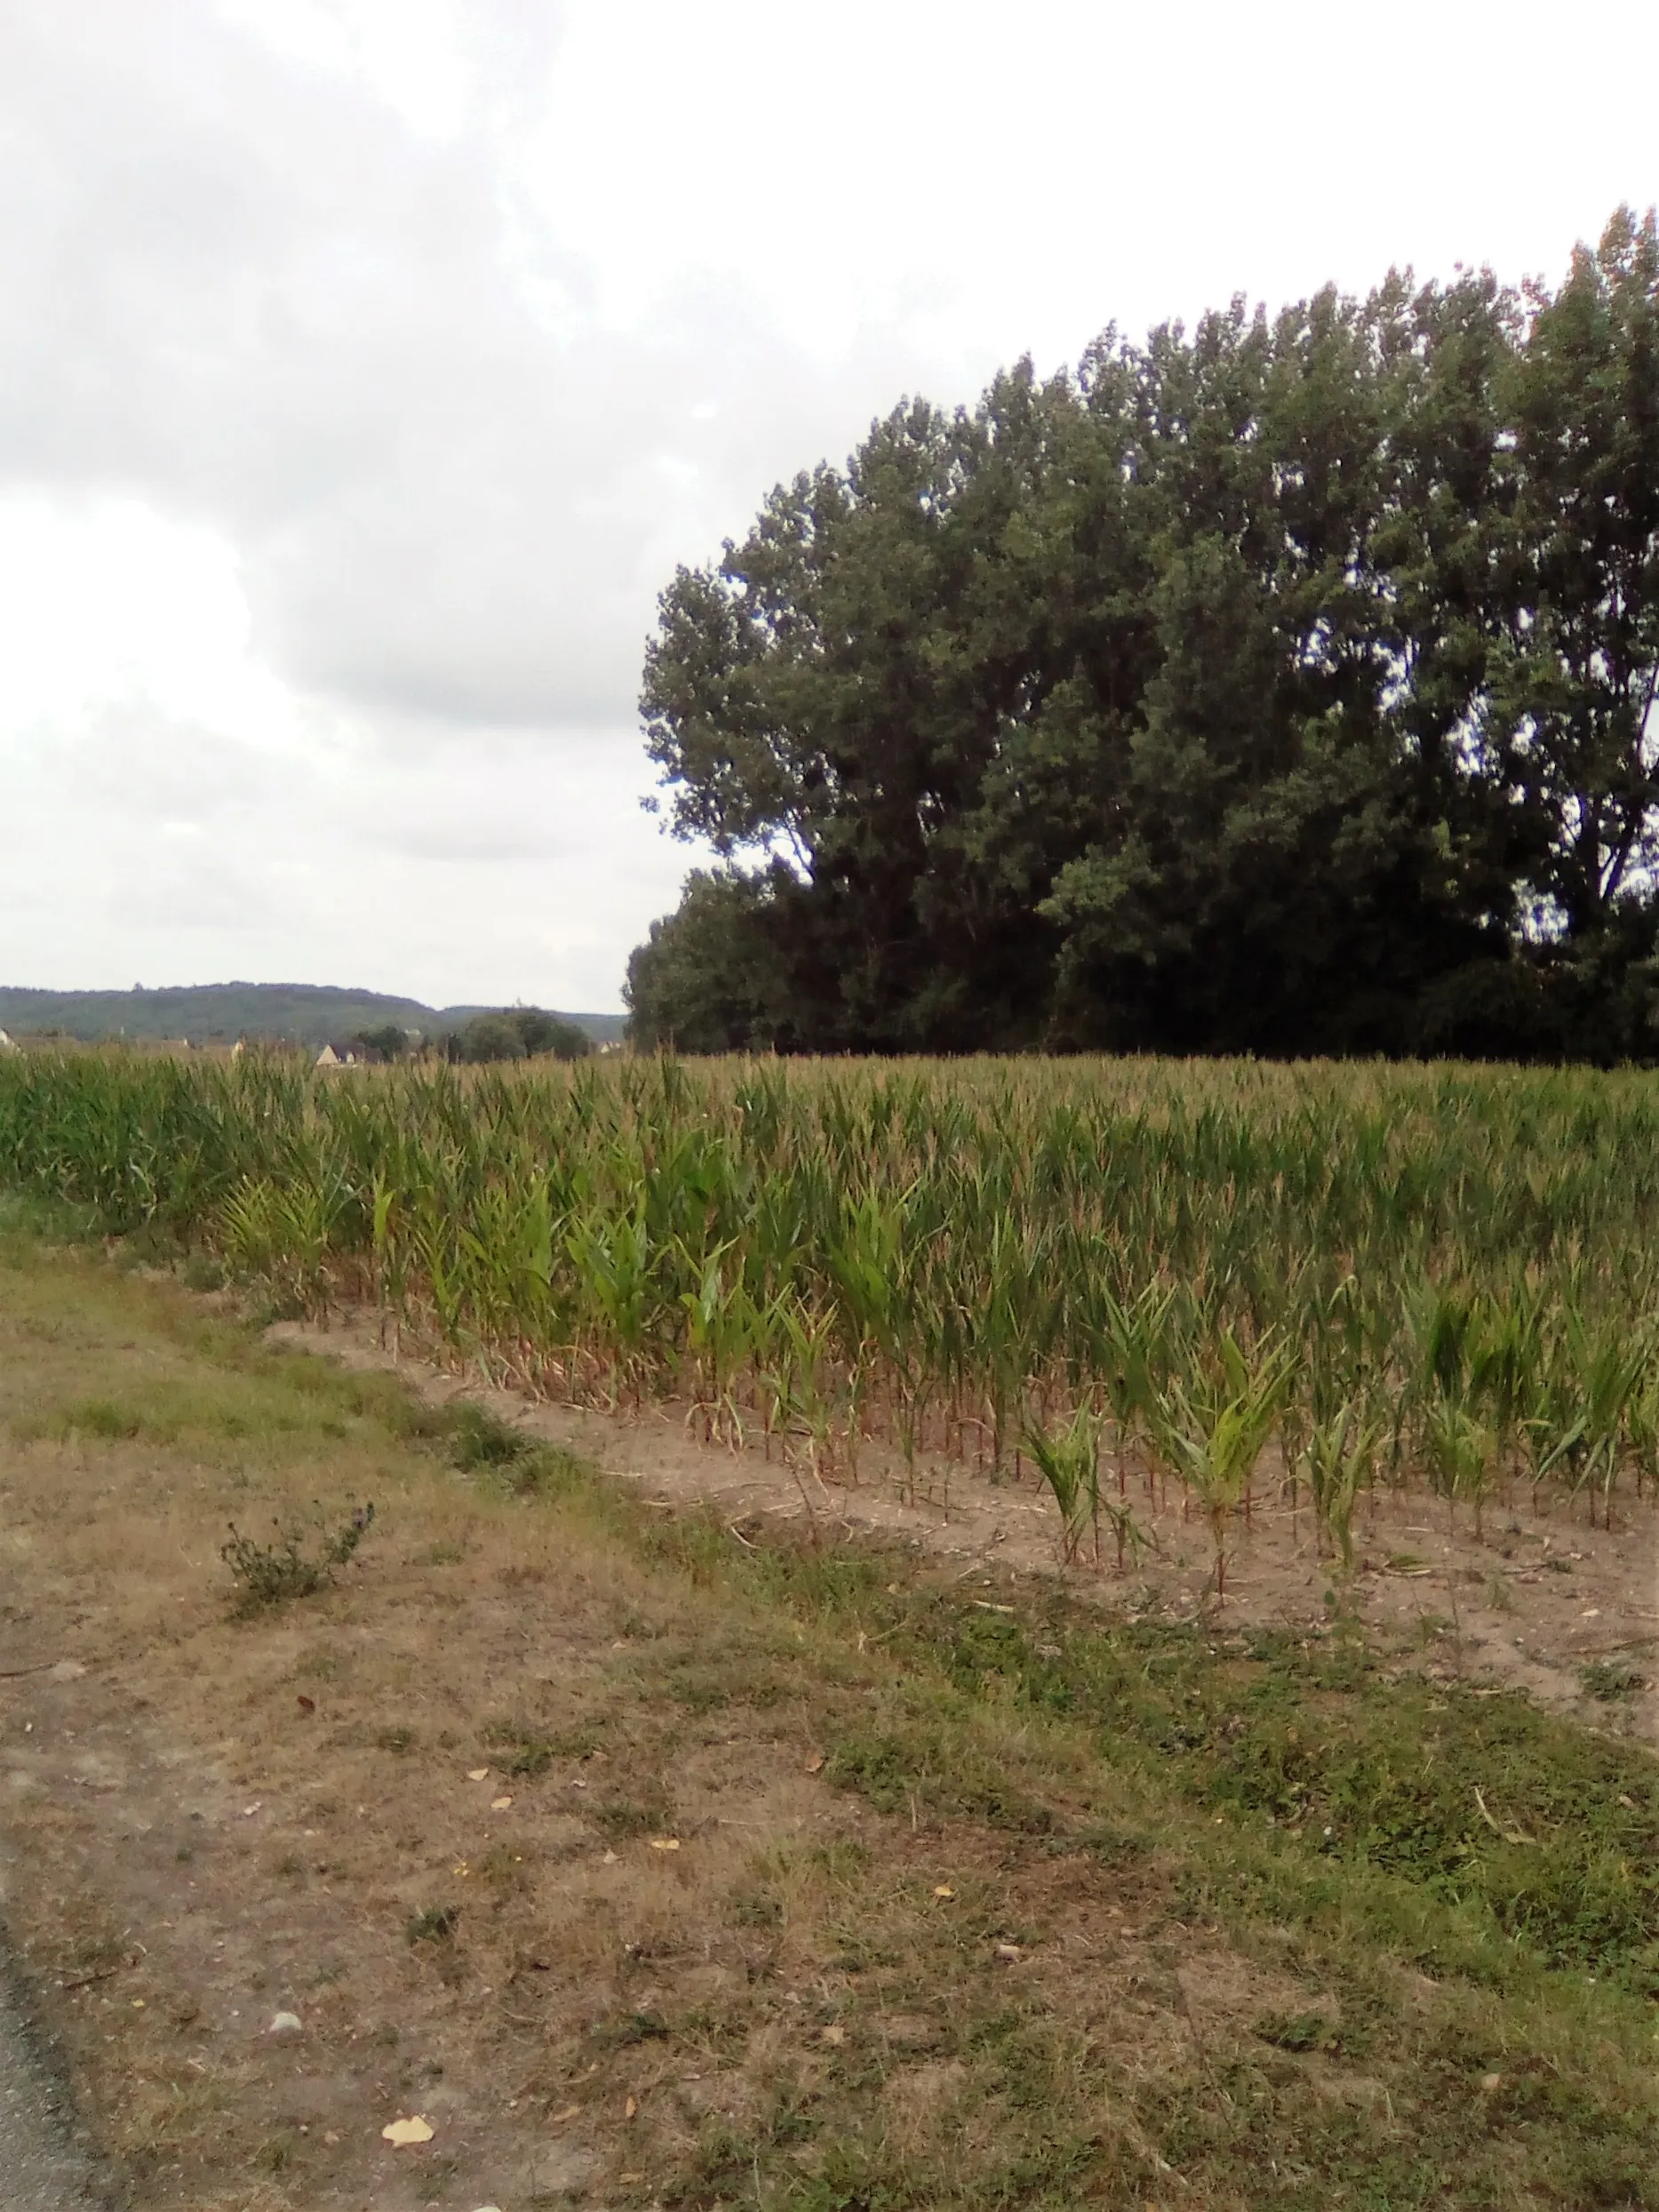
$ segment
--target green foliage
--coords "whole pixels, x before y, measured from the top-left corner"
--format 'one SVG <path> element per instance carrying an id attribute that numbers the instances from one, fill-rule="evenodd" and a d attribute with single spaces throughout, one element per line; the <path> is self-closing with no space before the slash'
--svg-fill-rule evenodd
<path id="1" fill-rule="evenodd" d="M 686 1050 L 968 1050 L 1068 1048 L 1652 1058 L 1658 983 L 1659 734 L 1659 233 L 1621 211 L 1556 291 L 1504 290 L 1486 272 L 1415 290 L 1395 275 L 1361 300 L 1328 289 L 1272 318 L 1241 305 L 1127 344 L 1109 330 L 1071 375 L 1039 384 L 1027 362 L 997 376 L 971 411 L 903 402 L 840 468 L 824 464 L 775 489 L 746 539 L 669 584 L 645 661 L 642 707 L 677 834 L 713 844 L 722 873 L 698 874 L 630 968 L 635 1037 Z"/>
<path id="2" fill-rule="evenodd" d="M 739 873 L 696 871 L 689 877 L 677 912 L 652 924 L 648 939 L 630 957 L 624 995 L 630 1010 L 629 1034 L 635 1046 L 708 1053 L 764 1048 L 788 1032 L 786 975 L 780 957 L 779 935 L 793 889 L 776 871 L 752 882 Z"/>
<path id="3" fill-rule="evenodd" d="M 446 1944 L 453 1938 L 460 1916 L 460 1906 L 451 1904 L 427 1907 L 411 1916 L 406 1924 L 407 1938 L 411 1946 L 422 1943 Z"/>
<path id="4" fill-rule="evenodd" d="M 234 1524 L 219 1555 L 231 1570 L 245 1610 L 274 1606 L 315 1593 L 332 1578 L 333 1570 L 351 1560 L 373 1523 L 375 1509 L 371 1503 L 353 1510 L 348 1519 L 333 1532 L 311 1540 L 305 1532 L 273 1524 L 274 1539 L 264 1543 L 239 1533 Z"/>
<path id="5" fill-rule="evenodd" d="M 445 1056 L 453 1062 L 477 1064 L 518 1060 L 546 1056 L 568 1061 L 584 1058 L 593 1050 L 592 1040 L 586 1030 L 571 1020 L 531 1008 L 520 1007 L 477 1015 L 459 1032 L 451 1034 L 445 1041 Z"/>
<path id="6" fill-rule="evenodd" d="M 578 1465 L 572 1454 L 510 1425 L 476 1401 L 463 1399 L 447 1409 L 441 1423 L 450 1460 L 463 1473 L 483 1471 L 494 1476 L 507 1491 L 521 1497 L 551 1495 L 570 1483 Z"/>
<path id="7" fill-rule="evenodd" d="M 458 1401 L 450 1410 L 447 1422 L 449 1451 L 454 1465 L 467 1473 L 483 1467 L 510 1467 L 521 1465 L 537 1449 L 534 1441 L 521 1430 L 510 1426 L 491 1409 L 473 1399 Z"/>
<path id="8" fill-rule="evenodd" d="M 1288 1347 L 1264 1341 L 1248 1356 L 1231 1330 L 1221 1331 L 1213 1361 L 1202 1362 L 1188 1381 L 1172 1383 L 1161 1407 L 1159 1438 L 1170 1458 L 1196 1490 L 1209 1520 L 1215 1547 L 1217 1598 L 1225 1595 L 1226 1521 L 1246 1495 L 1293 1380 L 1294 1356 Z"/>
<path id="9" fill-rule="evenodd" d="M 343 1077 L 252 1055 L 234 1065 L 83 1054 L 0 1061 L 0 1178 L 38 1204 L 201 1268 L 223 1265 L 292 1313 L 366 1300 L 384 1329 L 463 1360 L 472 1371 L 566 1400 L 613 1405 L 678 1393 L 706 1436 L 737 1442 L 757 1428 L 786 1459 L 852 1479 L 868 1439 L 895 1451 L 917 1482 L 968 1457 L 1009 1479 L 1021 1444 L 1058 1499 L 1066 1548 L 1110 1526 L 1121 1565 L 1137 1543 L 1131 1482 L 1185 1481 L 1209 1521 L 1223 1583 L 1231 1530 L 1257 1478 L 1309 1483 L 1322 1537 L 1349 1561 L 1361 1499 L 1377 1468 L 1428 1475 L 1455 1511 L 1482 1513 L 1521 1481 L 1557 1483 L 1601 1521 L 1659 1475 L 1659 1107 L 1644 1076 L 1129 1061 L 872 1065 L 652 1060 L 465 1072 L 427 1063 Z M 458 1462 L 524 1492 L 564 1486 L 569 1457 L 465 1404 L 432 1423 Z M 84 1432 L 129 1436 L 218 1417 L 151 1393 L 140 1405 L 89 1406 Z"/>
<path id="10" fill-rule="evenodd" d="M 1586 1695 L 1599 1701 L 1610 1703 L 1632 1697 L 1647 1686 L 1646 1678 L 1638 1669 L 1625 1663 L 1597 1660 L 1588 1663 L 1581 1672 L 1581 1682 Z"/>
<path id="11" fill-rule="evenodd" d="M 1088 1403 L 1079 1405 L 1068 1427 L 1047 1433 L 1038 1428 L 1026 1428 L 1023 1442 L 1059 1507 L 1064 1531 L 1064 1555 L 1075 1560 L 1084 1536 L 1098 1528 L 1102 1502 L 1099 1463 L 1102 1422 Z"/>
<path id="12" fill-rule="evenodd" d="M 1309 1882 L 1304 1895 L 1316 1910 L 1333 1899 L 1314 1877 L 1322 1864 L 1404 1879 L 1559 1968 L 1586 1968 L 1647 1995 L 1659 1993 L 1659 1780 L 1646 1752 L 1592 1737 L 1535 1710 L 1519 1695 L 1481 1698 L 1382 1666 L 1356 1647 L 1304 1648 L 1302 1639 L 1262 1631 L 1218 1647 L 1201 1632 L 1145 1622 L 1100 1629 L 1066 1617 L 1033 1619 L 953 1612 L 910 1624 L 897 1640 L 918 1657 L 945 1641 L 951 1678 L 964 1695 L 981 1696 L 992 1683 L 1018 1708 L 1087 1724 L 1118 1760 L 1223 1815 L 1273 1821 L 1278 1849 L 1288 1847 Z M 934 1753 L 892 1737 L 853 1737 L 834 1750 L 828 1770 L 884 1808 L 954 1804 L 962 1789 Z"/>
<path id="13" fill-rule="evenodd" d="M 1316 1518 L 1320 1529 L 1338 1547 L 1344 1569 L 1352 1571 L 1355 1562 L 1351 1518 L 1359 1495 L 1368 1481 L 1382 1433 L 1381 1422 L 1367 1422 L 1359 1409 L 1350 1401 L 1342 1403 L 1329 1417 L 1312 1421 L 1304 1453 Z"/>
<path id="14" fill-rule="evenodd" d="M 355 1040 L 359 1046 L 387 1061 L 401 1059 L 410 1048 L 411 1034 L 397 1024 L 387 1023 L 379 1026 L 359 1030 Z"/>

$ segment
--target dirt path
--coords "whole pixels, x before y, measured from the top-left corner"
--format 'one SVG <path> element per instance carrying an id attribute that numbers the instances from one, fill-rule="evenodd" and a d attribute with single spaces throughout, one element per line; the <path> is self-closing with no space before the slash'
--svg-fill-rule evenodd
<path id="1" fill-rule="evenodd" d="M 101 2200 L 89 2160 L 74 2141 L 65 2092 L 36 2048 L 13 1994 L 12 1961 L 0 1952 L 0 2202 L 7 2212 L 86 2212 Z"/>
<path id="2" fill-rule="evenodd" d="M 1333 1600 L 1352 1609 L 1377 1638 L 1416 1646 L 1416 1663 L 1432 1677 L 1507 1687 L 1597 1729 L 1659 1743 L 1659 1505 L 1623 1496 L 1613 1532 L 1590 1525 L 1586 1507 L 1546 1487 L 1536 1505 L 1523 1483 L 1489 1499 L 1479 1539 L 1465 1510 L 1450 1527 L 1445 1507 L 1423 1487 L 1376 1490 L 1355 1518 L 1359 1570 L 1349 1583 L 1318 1552 L 1311 1513 L 1293 1509 L 1270 1469 L 1248 1518 L 1233 1523 L 1225 1612 L 1232 1620 L 1312 1629 L 1328 1620 Z M 752 1515 L 804 1521 L 905 1541 L 974 1569 L 1060 1572 L 1057 1512 L 1026 1463 L 1023 1479 L 997 1481 L 957 1463 L 922 1461 L 913 1484 L 895 1458 L 867 1444 L 856 1485 L 818 1483 L 749 1437 L 739 1450 L 702 1442 L 688 1428 L 686 1406 L 667 1402 L 625 1417 L 535 1401 L 384 1349 L 371 1323 L 347 1317 L 331 1324 L 277 1323 L 268 1336 L 361 1370 L 394 1370 L 430 1399 L 474 1396 L 528 1432 L 567 1446 L 664 1504 L 708 1505 L 741 1528 Z M 1069 1584 L 1112 1609 L 1169 1617 L 1194 1617 L 1212 1602 L 1213 1553 L 1207 1527 L 1184 1516 L 1179 1498 L 1133 1479 L 1126 1499 L 1147 1543 L 1122 1573 L 1112 1560 L 1065 1570 Z"/>

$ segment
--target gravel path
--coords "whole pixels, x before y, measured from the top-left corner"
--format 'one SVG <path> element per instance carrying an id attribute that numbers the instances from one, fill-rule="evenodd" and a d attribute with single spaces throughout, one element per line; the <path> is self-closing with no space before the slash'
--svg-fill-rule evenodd
<path id="1" fill-rule="evenodd" d="M 100 2200 L 92 2189 L 90 2167 L 70 2141 L 67 2103 L 62 2089 L 42 2064 L 8 1987 L 4 1958 L 0 1956 L 0 2204 L 6 2212 L 83 2212 Z"/>

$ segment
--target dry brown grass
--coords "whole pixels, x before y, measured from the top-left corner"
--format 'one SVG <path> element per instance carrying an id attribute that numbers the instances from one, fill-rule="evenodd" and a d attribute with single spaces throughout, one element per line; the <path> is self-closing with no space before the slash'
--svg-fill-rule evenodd
<path id="1" fill-rule="evenodd" d="M 170 1283 L 121 1275 L 99 1258 L 18 1245 L 0 1263 L 0 1668 L 40 1667 L 0 1682 L 0 1809 L 8 1918 L 136 2205 L 158 2208 L 797 2204 L 822 2212 L 915 2205 L 1304 2203 L 1254 2193 L 1264 2110 L 1323 2191 L 1334 2160 L 1412 2168 L 1419 2045 L 1486 2052 L 1517 2031 L 1497 1996 L 1467 1983 L 1427 1984 L 1390 1957 L 1354 1958 L 1270 1915 L 1224 1922 L 1181 1871 L 1195 1825 L 1171 1826 L 1142 1779 L 1103 1768 L 1088 1732 L 1053 1728 L 994 1694 L 953 1703 L 849 1617 L 819 1617 L 704 1569 L 697 1542 L 654 1541 L 650 1512 L 576 1477 L 549 1503 L 447 1465 L 397 1385 L 265 1346 Z M 330 1590 L 286 1608 L 240 1613 L 217 1553 L 227 1526 L 323 1520 L 372 1497 L 371 1538 Z M 826 1751 L 898 1726 L 923 1730 L 956 1797 L 1001 1810 L 951 1817 L 922 1792 L 885 1811 L 831 1779 Z M 1334 2022 L 1387 2016 L 1388 2035 L 1284 2051 L 1260 2040 L 1261 2022 L 1320 2010 Z M 388 2149 L 382 2124 L 417 2111 L 435 2128 L 426 2149 Z M 1106 1813 L 1140 1827 L 1121 1853 L 1083 1840 Z M 1519 2160 L 1516 2205 L 1561 2203 Z M 297 2041 L 262 2032 L 279 2008 L 302 2016 Z M 1598 2063 L 1623 2081 L 1632 2062 L 1613 2044 Z"/>

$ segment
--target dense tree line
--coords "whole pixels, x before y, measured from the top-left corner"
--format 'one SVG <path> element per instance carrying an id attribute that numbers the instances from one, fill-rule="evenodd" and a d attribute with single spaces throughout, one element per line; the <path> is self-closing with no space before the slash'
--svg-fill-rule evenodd
<path id="1" fill-rule="evenodd" d="M 952 1050 L 1033 1046 L 1646 1057 L 1658 1048 L 1659 239 L 1623 210 L 1556 289 L 1505 289 L 1487 271 L 1420 287 L 1396 275 L 1363 300 L 1329 290 L 1272 318 L 1243 304 L 1130 345 L 1108 330 L 1072 374 L 1040 382 L 1026 362 L 999 376 L 971 411 L 908 401 L 876 426 L 844 469 L 826 465 L 779 489 L 716 566 L 677 574 L 647 653 L 642 711 L 677 829 L 720 856 L 633 956 L 627 987 L 636 1039 L 695 1049 Z"/>
<path id="2" fill-rule="evenodd" d="M 390 1023 L 357 1031 L 348 1042 L 355 1056 L 386 1063 L 422 1057 L 434 1050 L 451 1064 L 485 1064 L 549 1056 L 570 1062 L 588 1056 L 593 1049 L 592 1039 L 578 1024 L 538 1008 L 521 1006 L 477 1013 L 463 1026 L 427 1042 L 420 1032 Z"/>
<path id="3" fill-rule="evenodd" d="M 440 1049 L 451 1063 L 485 1064 L 550 1056 L 569 1062 L 587 1057 L 593 1050 L 592 1040 L 578 1024 L 538 1008 L 521 1006 L 478 1014 L 461 1029 L 442 1038 Z"/>

